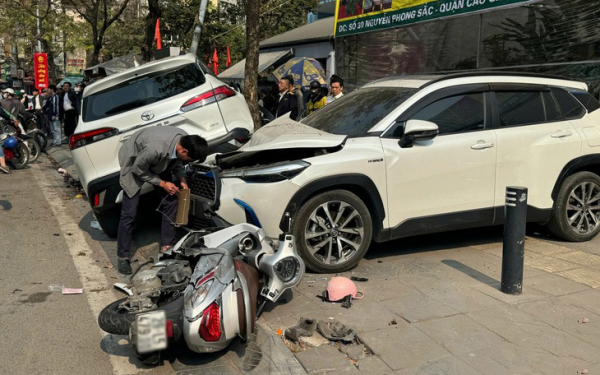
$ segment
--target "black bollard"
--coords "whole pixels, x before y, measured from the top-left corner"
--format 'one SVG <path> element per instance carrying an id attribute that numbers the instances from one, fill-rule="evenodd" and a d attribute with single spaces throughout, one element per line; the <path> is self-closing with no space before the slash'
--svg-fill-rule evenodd
<path id="1" fill-rule="evenodd" d="M 521 294 L 522 290 L 524 259 L 524 252 L 526 225 L 527 207 L 527 197 L 528 189 L 524 187 L 506 187 L 505 218 L 503 240 L 503 248 L 502 271 L 501 290 L 503 293 L 516 295 Z"/>

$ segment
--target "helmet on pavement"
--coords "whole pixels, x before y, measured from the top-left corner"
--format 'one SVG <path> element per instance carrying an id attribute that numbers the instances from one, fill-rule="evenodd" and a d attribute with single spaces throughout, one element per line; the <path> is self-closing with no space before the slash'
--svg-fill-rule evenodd
<path id="1" fill-rule="evenodd" d="M 326 290 L 326 298 L 330 301 L 341 301 L 350 294 L 354 299 L 359 299 L 363 297 L 363 293 L 358 292 L 357 288 L 353 281 L 348 278 L 344 277 L 334 277 L 328 282 Z"/>
<path id="2" fill-rule="evenodd" d="M 18 142 L 16 138 L 14 137 L 10 137 L 4 141 L 3 146 L 8 149 L 12 149 L 16 147 L 18 144 Z"/>

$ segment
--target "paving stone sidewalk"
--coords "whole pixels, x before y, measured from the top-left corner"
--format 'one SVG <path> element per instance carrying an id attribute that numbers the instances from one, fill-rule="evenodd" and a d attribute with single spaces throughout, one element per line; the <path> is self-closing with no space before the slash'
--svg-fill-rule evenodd
<path id="1" fill-rule="evenodd" d="M 334 318 L 355 329 L 360 339 L 373 354 L 354 362 L 335 347 L 325 345 L 295 354 L 309 374 L 535 374 L 574 374 L 586 368 L 591 374 L 600 372 L 600 289 L 600 256 L 527 237 L 523 294 L 519 296 L 504 295 L 500 290 L 502 242 L 480 245 L 464 246 L 453 249 L 415 252 L 397 251 L 363 260 L 356 269 L 342 275 L 367 277 L 370 281 L 356 284 L 366 295 L 363 300 L 355 301 L 350 309 L 323 302 L 317 296 L 325 289 L 327 281 L 321 279 L 324 275 L 308 274 L 288 302 L 263 313 L 261 321 L 275 332 L 296 325 L 301 317 L 326 320 Z"/>

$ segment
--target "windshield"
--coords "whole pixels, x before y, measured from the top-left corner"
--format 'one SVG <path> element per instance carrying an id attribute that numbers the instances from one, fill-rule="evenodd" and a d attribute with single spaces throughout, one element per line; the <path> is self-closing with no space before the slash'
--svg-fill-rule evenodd
<path id="1" fill-rule="evenodd" d="M 350 94 L 346 95 L 309 116 L 301 122 L 316 129 L 338 135 L 345 135 L 353 137 L 365 135 L 368 131 L 392 111 L 414 94 L 419 89 L 399 87 L 375 87 L 356 90 Z"/>
<path id="2" fill-rule="evenodd" d="M 166 71 L 162 71 L 131 79 L 97 93 L 87 96 L 83 102 L 83 120 L 87 122 L 107 117 L 156 102 L 182 93 L 190 90 L 205 83 L 205 78 L 197 64 L 193 63 L 184 66 L 180 66 Z"/>

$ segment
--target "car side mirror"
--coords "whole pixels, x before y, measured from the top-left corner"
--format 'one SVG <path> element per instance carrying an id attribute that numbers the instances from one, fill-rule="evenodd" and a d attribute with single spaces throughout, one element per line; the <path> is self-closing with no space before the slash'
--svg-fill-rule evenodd
<path id="1" fill-rule="evenodd" d="M 399 143 L 400 147 L 404 148 L 408 148 L 412 147 L 415 141 L 426 141 L 434 139 L 439 133 L 439 128 L 435 123 L 427 121 L 421 120 L 408 120 L 405 126 L 403 135 Z"/>

